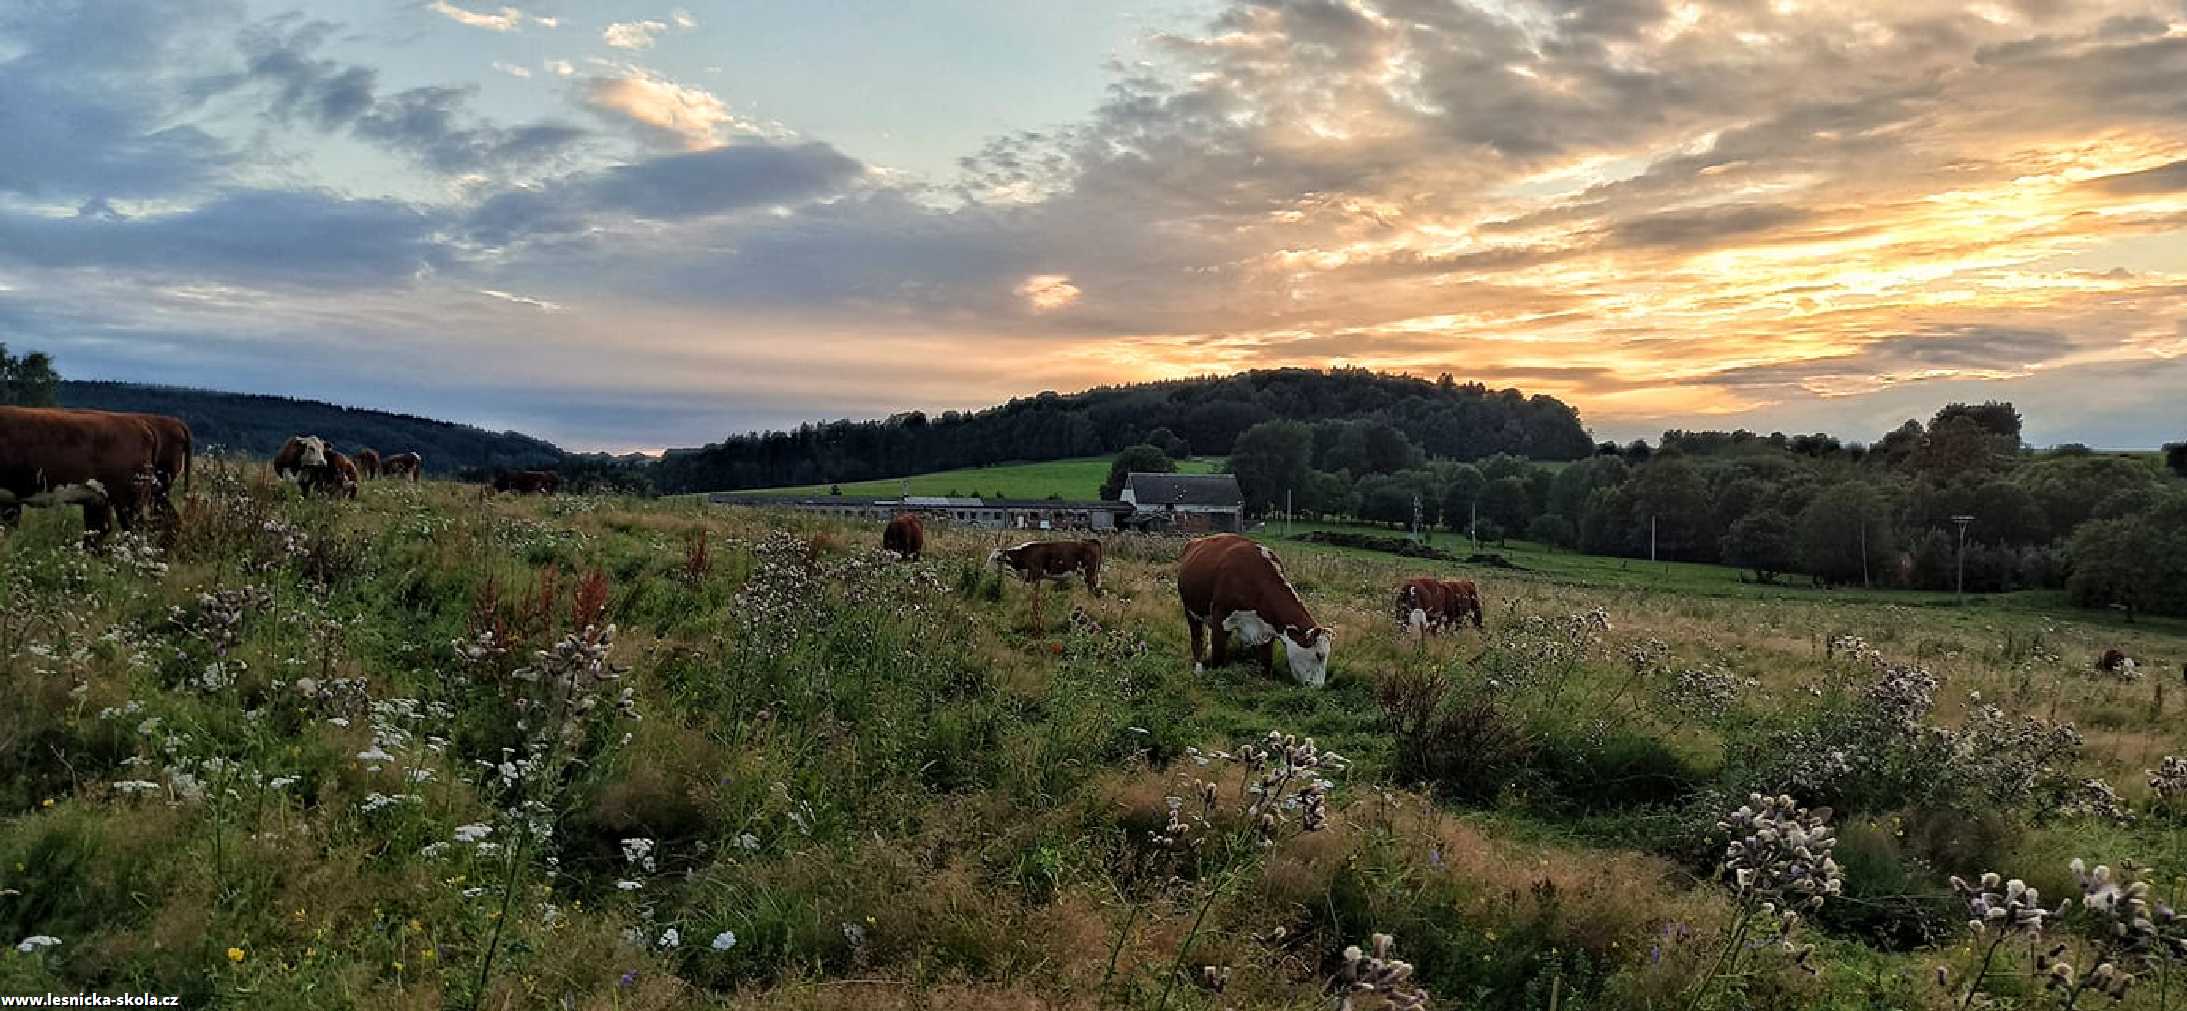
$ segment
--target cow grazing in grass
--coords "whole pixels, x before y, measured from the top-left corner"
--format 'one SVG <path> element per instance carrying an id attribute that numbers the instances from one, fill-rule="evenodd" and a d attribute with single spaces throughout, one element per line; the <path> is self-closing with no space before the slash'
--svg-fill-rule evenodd
<path id="1" fill-rule="evenodd" d="M 369 448 L 359 450 L 353 458 L 362 478 L 371 479 L 379 478 L 381 472 L 381 456 L 376 450 Z"/>
<path id="2" fill-rule="evenodd" d="M 1231 636 L 1256 655 L 1265 671 L 1274 675 L 1274 643 L 1281 638 L 1292 677 L 1301 685 L 1317 687 L 1325 684 L 1334 631 L 1316 624 L 1282 570 L 1281 563 L 1269 549 L 1242 536 L 1228 533 L 1198 538 L 1186 545 L 1179 567 L 1178 590 L 1188 624 L 1195 670 L 1202 669 L 1203 636 L 1212 632 L 1212 662 L 1220 667 L 1228 661 Z"/>
<path id="3" fill-rule="evenodd" d="M 354 500 L 358 495 L 361 479 L 358 467 L 350 457 L 337 451 L 326 450 L 327 467 L 307 474 L 304 489 L 307 493 L 317 491 L 336 497 Z"/>
<path id="4" fill-rule="evenodd" d="M 175 509 L 169 494 L 179 486 L 187 490 L 194 455 L 193 433 L 185 421 L 173 416 L 136 412 L 114 412 L 90 410 L 77 410 L 73 413 L 103 415 L 141 420 L 151 429 L 155 441 L 153 470 L 157 485 L 146 505 L 164 521 L 175 519 Z"/>
<path id="5" fill-rule="evenodd" d="M 272 459 L 272 466 L 277 477 L 283 480 L 300 480 L 308 470 L 328 467 L 327 454 L 328 450 L 324 440 L 315 436 L 291 436 Z"/>
<path id="6" fill-rule="evenodd" d="M 917 515 L 910 513 L 900 513 L 887 524 L 882 534 L 882 546 L 885 551 L 893 552 L 904 560 L 918 560 L 923 552 L 924 542 L 923 522 Z"/>
<path id="7" fill-rule="evenodd" d="M 556 494 L 559 487 L 559 477 L 555 472 L 542 470 L 499 472 L 493 480 L 492 487 L 497 492 L 534 493 L 548 495 Z"/>
<path id="8" fill-rule="evenodd" d="M 1082 576 L 1089 591 L 1097 597 L 1102 594 L 1099 579 L 1104 550 L 1099 540 L 1031 541 L 1007 548 L 997 548 L 989 554 L 989 563 L 999 568 L 1007 568 L 1021 580 L 1033 585 L 1033 619 L 1036 627 L 1041 625 L 1041 590 L 1046 582 L 1067 582 L 1075 575 Z"/>
<path id="9" fill-rule="evenodd" d="M 293 480 L 305 494 L 324 494 L 336 497 L 356 498 L 360 481 L 359 469 L 351 458 L 327 447 L 325 440 L 315 436 L 294 436 L 289 439 L 273 459 L 273 467 L 277 476 L 284 480 Z"/>
<path id="10" fill-rule="evenodd" d="M 389 478 L 406 478 L 414 482 L 418 480 L 422 467 L 422 457 L 414 451 L 386 456 L 381 462 L 381 472 Z"/>
<path id="11" fill-rule="evenodd" d="M 128 531 L 145 506 L 159 500 L 170 514 L 173 506 L 164 503 L 165 485 L 157 478 L 162 437 L 143 416 L 46 408 L 0 407 L 0 521 L 13 526 L 24 506 L 82 505 L 87 539 L 101 540 L 115 524 Z"/>
<path id="12" fill-rule="evenodd" d="M 1477 629 L 1483 625 L 1482 607 L 1477 586 L 1472 580 L 1438 580 L 1430 578 L 1414 578 L 1401 585 L 1397 593 L 1396 619 L 1400 628 L 1418 635 L 1432 634 L 1463 626 L 1469 619 Z"/>

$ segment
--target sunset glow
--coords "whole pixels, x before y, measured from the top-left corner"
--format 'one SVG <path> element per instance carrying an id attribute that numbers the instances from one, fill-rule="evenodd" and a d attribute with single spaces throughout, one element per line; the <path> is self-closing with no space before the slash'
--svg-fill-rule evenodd
<path id="1" fill-rule="evenodd" d="M 1700 424 L 1874 435 L 1947 399 L 2010 398 L 2028 407 L 2030 439 L 2147 446 L 2177 436 L 2187 345 L 2187 14 L 2174 3 L 1747 3 L 1376 0 L 1028 5 L 910 37 L 879 4 L 823 16 L 705 4 L 306 6 L 140 0 L 96 17 L 53 4 L 0 9 L 0 92 L 0 129 L 18 141 L 0 152 L 0 339 L 53 351 L 65 373 L 314 396 L 525 429 L 579 448 L 692 445 L 738 430 L 820 417 L 970 407 L 1047 389 L 1265 367 L 1350 365 L 1471 379 L 1570 399 L 1604 438 Z M 944 80 L 1002 51 L 1028 52 L 977 81 Z M 296 356 L 342 356 L 339 374 L 298 374 Z"/>

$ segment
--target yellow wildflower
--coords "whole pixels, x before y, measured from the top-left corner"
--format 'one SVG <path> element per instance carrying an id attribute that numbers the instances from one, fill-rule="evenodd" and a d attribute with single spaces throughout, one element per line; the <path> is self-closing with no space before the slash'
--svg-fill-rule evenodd
<path id="1" fill-rule="evenodd" d="M 226 956 L 233 963 L 239 963 L 245 959 L 246 953 L 244 949 L 232 946 L 226 949 Z"/>

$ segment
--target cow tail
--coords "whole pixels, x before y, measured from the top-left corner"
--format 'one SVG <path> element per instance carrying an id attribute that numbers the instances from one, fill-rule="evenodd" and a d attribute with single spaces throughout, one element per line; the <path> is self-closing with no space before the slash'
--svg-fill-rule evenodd
<path id="1" fill-rule="evenodd" d="M 181 482 L 185 498 L 189 494 L 191 483 L 191 476 L 194 471 L 194 436 L 185 436 L 183 448 L 185 457 Z"/>

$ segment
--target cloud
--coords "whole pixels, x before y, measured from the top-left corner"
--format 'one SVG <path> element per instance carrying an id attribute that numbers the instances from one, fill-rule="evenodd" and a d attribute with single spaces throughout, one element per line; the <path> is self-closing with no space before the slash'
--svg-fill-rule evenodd
<path id="1" fill-rule="evenodd" d="M 679 8 L 672 12 L 671 21 L 679 28 L 688 30 L 696 28 L 698 23 L 694 17 L 686 10 Z"/>
<path id="2" fill-rule="evenodd" d="M 553 180 L 540 186 L 503 192 L 483 202 L 469 217 L 470 232 L 478 241 L 498 245 L 531 236 L 576 233 L 597 216 L 623 216 L 660 221 L 686 221 L 759 206 L 802 201 L 840 190 L 862 174 L 864 166 L 826 144 L 812 143 L 784 147 L 763 143 L 748 143 L 689 153 L 664 156 Z"/>
<path id="3" fill-rule="evenodd" d="M 610 23 L 603 31 L 603 41 L 611 47 L 634 50 L 651 48 L 657 35 L 667 30 L 667 24 L 654 20 Z"/>
<path id="4" fill-rule="evenodd" d="M 504 7 L 493 13 L 474 12 L 454 5 L 444 0 L 432 0 L 427 4 L 428 9 L 466 26 L 486 29 L 498 32 L 508 32 L 518 30 L 526 20 L 525 13 L 514 7 Z"/>
<path id="5" fill-rule="evenodd" d="M 1613 226 L 1612 234 L 1619 243 L 1630 246 L 1656 246 L 1687 249 L 1719 246 L 1726 240 L 1773 230 L 1809 219 L 1813 213 L 1804 209 L 1785 205 L 1743 204 L 1644 215 L 1619 222 Z"/>
<path id="6" fill-rule="evenodd" d="M 550 59 L 543 61 L 542 65 L 547 70 L 557 76 L 566 77 L 574 75 L 576 71 L 574 65 L 566 60 Z"/>
<path id="7" fill-rule="evenodd" d="M 1031 275 L 1013 289 L 1013 293 L 1022 299 L 1036 312 L 1046 312 L 1066 307 L 1077 301 L 1082 293 L 1066 275 Z"/>
<path id="8" fill-rule="evenodd" d="M 479 289 L 477 293 L 483 296 L 515 304 L 527 306 L 546 312 L 559 312 L 564 310 L 563 306 L 553 302 L 493 289 Z"/>
<path id="9" fill-rule="evenodd" d="M 187 210 L 122 218 L 107 213 L 55 218 L 24 214 L 0 214 L 0 263 L 31 268 L 76 269 L 155 278 L 215 280 L 249 288 L 295 287 L 350 289 L 397 287 L 447 261 L 434 236 L 443 223 L 437 215 L 396 201 L 350 199 L 317 191 L 241 190 Z"/>
<path id="10" fill-rule="evenodd" d="M 92 18 L 71 5 L 0 3 L 0 101 L 0 193 L 39 199 L 73 200 L 89 196 L 152 197 L 195 190 L 217 180 L 240 160 L 237 150 L 185 118 L 194 104 L 186 88 L 193 53 L 205 48 L 233 11 L 219 0 L 114 0 Z"/>
<path id="11" fill-rule="evenodd" d="M 528 78 L 532 76 L 532 72 L 529 68 L 501 61 L 495 61 L 490 65 L 497 71 L 519 78 Z"/>
<path id="12" fill-rule="evenodd" d="M 537 167 L 571 153 L 588 135 L 584 129 L 550 120 L 508 128 L 471 116 L 466 110 L 475 87 L 422 86 L 387 95 L 380 95 L 377 72 L 369 67 L 318 58 L 314 54 L 335 27 L 320 21 L 287 26 L 279 22 L 246 30 L 239 43 L 248 59 L 243 72 L 202 79 L 197 86 L 206 95 L 257 89 L 269 91 L 269 113 L 280 122 L 301 122 L 324 131 L 348 131 L 359 139 L 404 155 L 432 171 L 452 175 Z M 522 70 L 497 64 L 508 72 Z"/>
<path id="13" fill-rule="evenodd" d="M 681 84 L 642 67 L 618 67 L 615 76 L 594 76 L 581 83 L 582 100 L 586 107 L 615 123 L 635 128 L 642 138 L 652 143 L 698 150 L 721 145 L 730 134 L 777 137 L 788 134 L 778 126 L 740 118 L 732 112 L 727 103 L 706 89 Z"/>
<path id="14" fill-rule="evenodd" d="M 2180 160 L 2142 170 L 2108 175 L 2087 181 L 2084 185 L 2110 194 L 2131 195 L 2165 194 L 2187 191 L 2187 160 Z"/>

